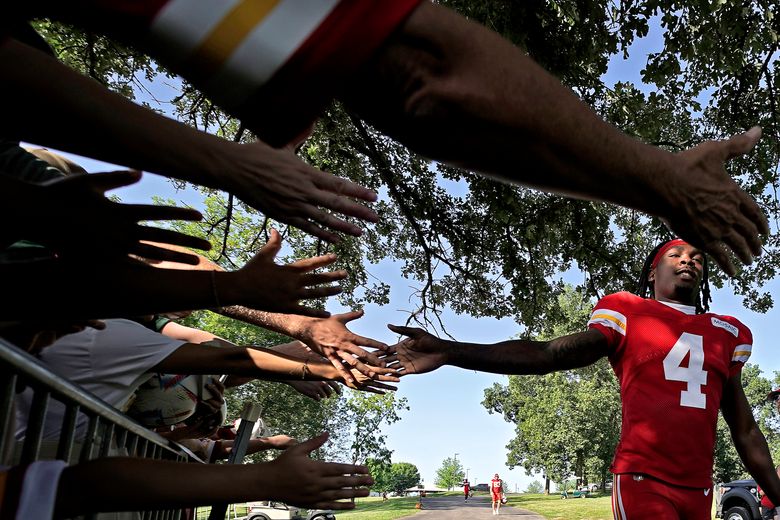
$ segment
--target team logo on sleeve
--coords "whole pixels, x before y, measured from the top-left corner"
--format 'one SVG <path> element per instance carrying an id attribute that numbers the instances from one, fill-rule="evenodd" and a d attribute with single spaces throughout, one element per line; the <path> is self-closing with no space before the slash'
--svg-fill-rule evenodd
<path id="1" fill-rule="evenodd" d="M 737 327 L 727 322 L 714 317 L 712 317 L 711 320 L 712 325 L 716 327 L 721 328 L 731 333 L 735 337 L 739 337 L 739 331 Z"/>
<path id="2" fill-rule="evenodd" d="M 599 308 L 594 310 L 588 323 L 588 326 L 595 324 L 614 329 L 622 335 L 626 335 L 626 327 L 627 321 L 625 315 L 619 312 L 603 308 Z"/>

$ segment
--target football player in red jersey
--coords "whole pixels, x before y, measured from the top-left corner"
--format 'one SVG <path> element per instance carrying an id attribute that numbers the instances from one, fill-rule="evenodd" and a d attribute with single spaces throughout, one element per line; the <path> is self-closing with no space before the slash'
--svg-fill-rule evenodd
<path id="1" fill-rule="evenodd" d="M 496 473 L 491 481 L 490 486 L 491 497 L 492 503 L 492 511 L 494 515 L 498 515 L 502 502 L 503 487 L 503 483 L 498 474 Z"/>
<path id="2" fill-rule="evenodd" d="M 706 257 L 700 250 L 677 238 L 659 245 L 649 256 L 642 271 L 639 295 L 623 292 L 605 296 L 596 305 L 587 326 L 590 330 L 547 341 L 512 340 L 491 345 L 470 344 L 441 340 L 420 329 L 390 326 L 392 330 L 410 337 L 399 344 L 396 357 L 402 373 L 425 373 L 446 364 L 495 373 L 540 374 L 586 366 L 607 356 L 619 380 L 623 411 L 621 436 L 611 468 L 614 474 L 613 509 L 616 520 L 653 518 L 699 520 L 710 519 L 712 499 L 712 470 L 717 416 L 719 408 L 731 430 L 733 440 L 744 465 L 775 504 L 780 498 L 780 480 L 775 472 L 765 438 L 755 422 L 741 384 L 741 369 L 751 353 L 752 337 L 748 328 L 735 318 L 708 313 L 709 294 Z"/>

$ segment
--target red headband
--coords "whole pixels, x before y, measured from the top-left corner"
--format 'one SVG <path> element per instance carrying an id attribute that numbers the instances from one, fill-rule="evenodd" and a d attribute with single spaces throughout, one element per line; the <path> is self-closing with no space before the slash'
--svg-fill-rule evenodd
<path id="1" fill-rule="evenodd" d="M 685 240 L 679 239 L 674 239 L 667 242 L 659 249 L 652 261 L 651 265 L 651 269 L 655 268 L 659 262 L 663 254 L 671 248 L 676 246 L 685 245 L 689 244 Z"/>

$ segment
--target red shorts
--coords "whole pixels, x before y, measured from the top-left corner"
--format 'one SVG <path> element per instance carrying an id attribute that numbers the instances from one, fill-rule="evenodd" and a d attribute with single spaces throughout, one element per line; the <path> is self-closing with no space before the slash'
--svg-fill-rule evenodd
<path id="1" fill-rule="evenodd" d="M 492 500 L 494 502 L 501 501 L 501 497 L 502 498 L 500 491 L 499 493 L 491 492 Z"/>
<path id="2" fill-rule="evenodd" d="M 711 520 L 712 498 L 712 489 L 682 487 L 666 483 L 648 476 L 631 474 L 617 474 L 614 479 L 612 502 L 614 520 L 656 520 L 660 518 L 667 520 L 683 519 L 688 520 Z"/>

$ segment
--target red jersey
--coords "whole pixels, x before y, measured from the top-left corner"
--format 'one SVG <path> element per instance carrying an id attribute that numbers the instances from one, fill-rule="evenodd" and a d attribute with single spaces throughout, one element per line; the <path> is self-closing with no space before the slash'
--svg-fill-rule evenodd
<path id="1" fill-rule="evenodd" d="M 492 494 L 495 495 L 500 495 L 503 491 L 503 484 L 501 479 L 492 479 L 490 485 L 490 489 Z"/>
<path id="2" fill-rule="evenodd" d="M 771 509 L 775 507 L 771 500 L 767 495 L 763 494 L 762 490 L 760 486 L 757 486 L 757 490 L 759 494 L 760 495 L 761 495 L 760 505 L 768 509 Z"/>
<path id="3" fill-rule="evenodd" d="M 611 468 L 614 473 L 643 473 L 674 485 L 707 488 L 713 486 L 711 481 L 717 417 L 725 383 L 732 376 L 739 372 L 751 354 L 752 336 L 748 328 L 735 318 L 708 313 L 696 315 L 692 306 L 672 306 L 625 292 L 605 296 L 597 304 L 587 325 L 605 334 L 611 348 L 609 360 L 619 381 L 622 404 L 621 436 Z"/>
<path id="4" fill-rule="evenodd" d="M 201 89 L 226 111 L 239 118 L 256 134 L 271 145 L 280 146 L 296 140 L 309 129 L 321 110 L 343 86 L 348 79 L 406 19 L 423 0 L 321 0 L 305 2 L 300 0 L 279 0 L 271 2 L 180 0 L 76 0 L 69 2 L 49 0 L 33 0 L 13 9 L 28 17 L 49 16 L 121 38 L 133 44 L 141 44 L 154 57 Z"/>

